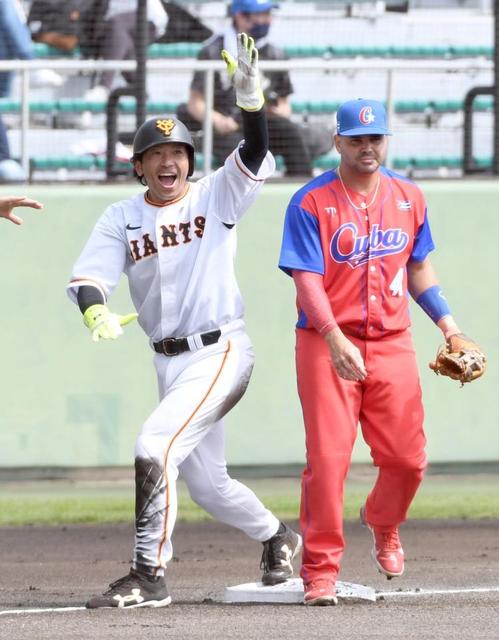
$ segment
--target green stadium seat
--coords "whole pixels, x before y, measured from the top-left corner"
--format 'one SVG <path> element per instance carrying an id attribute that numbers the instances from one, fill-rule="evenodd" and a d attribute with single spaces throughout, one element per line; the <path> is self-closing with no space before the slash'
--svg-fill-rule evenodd
<path id="1" fill-rule="evenodd" d="M 438 45 L 402 46 L 395 45 L 377 46 L 327 46 L 311 44 L 309 45 L 289 45 L 284 47 L 285 53 L 291 58 L 316 57 L 328 57 L 332 55 L 336 57 L 382 57 L 425 58 L 460 57 L 475 57 L 479 56 L 492 57 L 494 48 L 490 46 L 442 46 Z M 148 54 L 150 58 L 196 58 L 203 43 L 180 42 L 182 43 L 154 43 L 148 47 Z M 40 58 L 72 57 L 77 58 L 81 57 L 79 48 L 66 52 L 42 43 L 34 43 L 35 57 Z"/>
<path id="2" fill-rule="evenodd" d="M 399 170 L 406 169 L 412 166 L 412 159 L 407 157 L 399 157 L 393 159 L 392 164 L 394 170 Z"/>
<path id="3" fill-rule="evenodd" d="M 462 158 L 459 156 L 450 156 L 446 157 L 438 156 L 421 156 L 419 157 L 405 157 L 395 158 L 393 161 L 393 165 L 394 169 L 404 169 L 437 170 L 441 168 L 451 168 L 458 169 L 462 167 Z"/>
<path id="4" fill-rule="evenodd" d="M 106 170 L 106 157 L 99 157 L 94 159 L 94 165 L 96 169 L 102 170 Z M 124 171 L 130 170 L 128 171 L 132 171 L 132 166 L 130 162 L 124 161 L 118 161 L 117 164 L 117 168 Z"/>
<path id="5" fill-rule="evenodd" d="M 175 114 L 178 107 L 178 103 L 173 102 L 159 101 L 151 101 L 147 103 L 147 108 L 148 112 L 160 114 Z"/>
<path id="6" fill-rule="evenodd" d="M 19 101 L 6 98 L 2 98 L 4 99 L 0 99 L 0 113 L 13 113 L 20 112 L 21 106 Z"/>
<path id="7" fill-rule="evenodd" d="M 78 58 L 81 56 L 79 48 L 77 47 L 73 50 L 69 52 L 64 51 L 55 47 L 53 47 L 44 43 L 33 43 L 33 49 L 35 58 L 66 58 L 71 57 Z"/>
<path id="8" fill-rule="evenodd" d="M 485 158 L 474 158 L 474 163 L 475 163 L 477 167 L 485 169 L 490 168 L 492 168 L 493 164 L 493 158 L 491 157 L 487 157 Z"/>
<path id="9" fill-rule="evenodd" d="M 474 100 L 473 105 L 475 111 L 491 111 L 494 107 L 494 102 L 492 98 L 480 98 Z"/>
<path id="10" fill-rule="evenodd" d="M 451 46 L 450 48 L 452 56 L 461 57 L 477 57 L 479 56 L 492 57 L 493 53 L 493 47 L 477 46 Z"/>
<path id="11" fill-rule="evenodd" d="M 455 157 L 451 157 L 444 159 L 446 160 L 446 164 L 445 166 L 449 168 L 453 168 L 457 169 L 462 167 L 463 165 L 463 158 L 461 157 L 453 156 Z"/>
<path id="12" fill-rule="evenodd" d="M 338 156 L 334 156 L 330 154 L 326 154 L 317 158 L 313 161 L 313 167 L 318 169 L 325 170 L 331 169 L 338 165 Z"/>
<path id="13" fill-rule="evenodd" d="M 85 111 L 89 111 L 93 113 L 101 113 L 105 111 L 106 106 L 106 102 L 92 102 L 81 99 L 61 99 L 58 101 L 59 111 L 66 113 L 81 113 Z"/>
<path id="14" fill-rule="evenodd" d="M 310 114 L 331 114 L 336 112 L 339 107 L 341 103 L 337 101 L 320 101 L 316 102 L 307 102 L 307 109 Z"/>
<path id="15" fill-rule="evenodd" d="M 406 46 L 391 46 L 390 48 L 390 52 L 392 57 L 414 57 L 413 50 L 413 48 Z"/>
<path id="16" fill-rule="evenodd" d="M 374 46 L 367 46 L 358 48 L 357 55 L 364 57 L 386 57 L 389 55 L 389 51 L 388 47 Z"/>
<path id="17" fill-rule="evenodd" d="M 433 103 L 429 101 L 411 100 L 406 100 L 404 101 L 396 101 L 394 105 L 395 111 L 398 113 L 424 113 Z"/>
<path id="18" fill-rule="evenodd" d="M 83 99 L 62 98 L 58 100 L 31 101 L 29 105 L 30 112 L 37 113 L 80 113 L 87 111 L 97 114 L 106 112 L 106 102 L 90 102 Z M 402 100 L 394 102 L 395 113 L 404 114 L 433 112 L 438 113 L 451 113 L 461 111 L 464 104 L 462 100 Z M 292 103 L 292 110 L 295 115 L 311 114 L 316 115 L 327 115 L 336 113 L 341 101 L 303 101 Z M 177 102 L 159 101 L 148 101 L 147 106 L 147 112 L 154 114 L 175 114 L 178 106 Z M 0 114 L 21 113 L 21 104 L 19 100 L 0 99 Z M 474 100 L 473 106 L 475 112 L 487 112 L 493 109 L 493 98 L 483 98 Z M 132 115 L 135 113 L 136 103 L 134 98 L 122 98 L 119 102 L 120 113 Z"/>
<path id="19" fill-rule="evenodd" d="M 105 170 L 106 162 L 105 157 L 83 156 L 35 157 L 30 159 L 31 170 L 43 171 L 63 169 L 72 170 L 90 170 L 94 169 Z M 400 156 L 392 159 L 392 166 L 395 171 L 416 169 L 423 170 L 437 170 L 441 168 L 458 169 L 462 168 L 462 156 L 428 156 L 408 157 Z M 330 153 L 316 159 L 313 164 L 314 168 L 325 171 L 334 168 L 338 163 L 338 156 Z M 488 169 L 492 167 L 493 157 L 474 158 L 474 162 L 477 167 L 483 169 Z M 195 163 L 197 171 L 203 169 L 203 153 L 196 153 Z M 276 155 L 276 166 L 279 171 L 283 171 L 285 167 L 283 156 Z M 119 162 L 117 167 L 127 170 L 130 166 L 128 162 Z M 212 164 L 213 168 L 219 166 L 214 158 Z"/>
<path id="20" fill-rule="evenodd" d="M 95 164 L 95 160 L 94 156 L 69 156 L 65 157 L 46 157 L 48 158 L 39 157 L 31 158 L 30 161 L 31 170 L 55 170 L 63 168 L 76 170 L 74 169 L 86 170 L 94 168 Z"/>
<path id="21" fill-rule="evenodd" d="M 152 58 L 161 58 L 196 57 L 201 47 L 201 43 L 170 43 L 166 44 L 160 43 L 154 43 L 148 47 L 148 55 Z M 81 57 L 81 53 L 78 47 L 69 53 L 43 43 L 34 43 L 34 53 L 36 58 L 62 58 L 72 57 L 77 58 Z"/>
<path id="22" fill-rule="evenodd" d="M 438 100 L 433 102 L 433 106 L 435 111 L 441 113 L 456 112 L 462 110 L 463 106 L 463 100 Z"/>
<path id="23" fill-rule="evenodd" d="M 424 45 L 418 46 L 402 46 L 394 45 L 389 47 L 391 57 L 414 58 L 436 58 L 449 57 L 451 54 L 451 49 L 447 46 L 428 46 Z"/>
<path id="24" fill-rule="evenodd" d="M 169 43 L 165 44 L 161 43 L 154 43 L 148 47 L 148 55 L 152 58 L 196 58 L 202 45 L 199 43 Z"/>
<path id="25" fill-rule="evenodd" d="M 309 109 L 308 104 L 310 103 L 306 102 L 292 102 L 291 106 L 292 108 L 292 112 L 299 115 L 302 114 L 307 113 Z"/>
<path id="26" fill-rule="evenodd" d="M 422 47 L 424 57 L 437 58 L 441 58 L 448 57 L 450 53 L 450 48 L 447 46 L 430 46 L 428 47 Z"/>
<path id="27" fill-rule="evenodd" d="M 58 110 L 58 102 L 53 100 L 46 100 L 44 101 L 31 101 L 29 104 L 30 111 L 40 113 L 49 113 Z M 0 113 L 21 113 L 21 101 L 6 99 L 0 99 Z"/>
<path id="28" fill-rule="evenodd" d="M 353 47 L 345 46 L 332 46 L 331 49 L 331 54 L 336 57 L 346 57 L 344 58 L 355 57 L 358 53 L 358 49 L 354 49 Z"/>
<path id="29" fill-rule="evenodd" d="M 31 112 L 38 113 L 50 113 L 56 111 L 58 107 L 57 105 L 57 101 L 53 100 L 46 100 L 42 101 L 33 101 L 29 103 L 29 107 Z"/>
<path id="30" fill-rule="evenodd" d="M 81 113 L 85 111 L 89 111 L 93 113 L 104 113 L 106 109 L 106 102 L 92 102 L 82 99 L 62 98 L 58 100 L 30 101 L 29 106 L 30 112 L 44 112 Z M 178 106 L 177 102 L 155 101 L 151 101 L 147 103 L 147 110 L 151 113 L 174 114 Z M 0 113 L 20 113 L 21 109 L 21 102 L 17 100 L 5 99 L 0 99 Z M 119 108 L 121 113 L 128 114 L 135 113 L 136 103 L 134 98 L 126 98 L 119 101 Z"/>
<path id="31" fill-rule="evenodd" d="M 300 45 L 292 46 L 290 45 L 283 48 L 287 56 L 291 58 L 314 57 L 325 57 L 330 55 L 331 51 L 328 46 L 308 45 Z"/>

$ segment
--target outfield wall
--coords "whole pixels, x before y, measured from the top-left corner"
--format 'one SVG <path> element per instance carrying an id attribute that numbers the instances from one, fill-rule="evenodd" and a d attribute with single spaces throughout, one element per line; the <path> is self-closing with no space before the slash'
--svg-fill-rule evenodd
<path id="1" fill-rule="evenodd" d="M 136 192 L 136 186 L 90 186 L 1 187 L 0 195 L 21 191 L 46 203 L 43 213 L 24 210 L 25 224 L 20 228 L 0 219 L 2 313 L 0 319 L 2 354 L 0 436 L 0 467 L 128 465 L 132 462 L 135 436 L 145 418 L 155 406 L 157 395 L 151 352 L 146 338 L 137 324 L 127 326 L 125 335 L 115 342 L 93 344 L 77 310 L 69 301 L 64 290 L 70 270 L 100 212 L 107 204 Z M 499 184 L 495 181 L 449 181 L 422 184 L 429 204 L 432 229 L 437 248 L 433 259 L 451 306 L 462 328 L 482 344 L 491 361 L 485 378 L 463 388 L 447 379 L 438 378 L 426 367 L 440 340 L 440 333 L 417 306 L 413 306 L 414 332 L 425 400 L 429 458 L 431 462 L 499 460 L 499 392 L 497 322 L 499 315 L 499 264 L 497 244 L 499 237 Z M 304 459 L 303 428 L 294 374 L 294 289 L 291 280 L 276 269 L 286 204 L 297 185 L 265 185 L 256 204 L 240 224 L 237 269 L 247 308 L 246 322 L 258 356 L 248 393 L 227 418 L 227 460 L 231 464 L 301 463 Z M 113 310 L 123 313 L 131 310 L 125 278 L 109 304 Z M 369 462 L 369 452 L 359 437 L 353 458 L 357 462 Z"/>

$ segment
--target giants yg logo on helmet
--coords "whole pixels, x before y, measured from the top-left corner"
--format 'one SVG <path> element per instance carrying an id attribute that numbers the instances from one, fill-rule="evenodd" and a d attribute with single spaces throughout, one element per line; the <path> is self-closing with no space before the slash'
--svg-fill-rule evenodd
<path id="1" fill-rule="evenodd" d="M 370 106 L 366 106 L 361 109 L 361 110 L 359 114 L 359 119 L 362 125 L 368 125 L 374 122 L 375 121 L 375 117 L 373 113 L 372 112 L 372 107 Z"/>

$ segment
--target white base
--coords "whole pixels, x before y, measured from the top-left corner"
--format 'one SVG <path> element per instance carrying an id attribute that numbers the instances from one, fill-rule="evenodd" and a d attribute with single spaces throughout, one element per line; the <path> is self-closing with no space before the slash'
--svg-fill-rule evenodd
<path id="1" fill-rule="evenodd" d="M 302 580 L 299 578 L 291 579 L 284 583 L 272 586 L 264 586 L 262 582 L 257 582 L 242 584 L 230 587 L 226 587 L 224 595 L 224 602 L 229 603 L 250 603 L 254 602 L 267 603 L 303 603 L 303 599 L 304 593 Z M 376 596 L 373 588 L 362 585 L 346 582 L 337 581 L 336 585 L 337 595 L 339 600 L 348 600 L 349 602 L 364 601 L 376 602 Z"/>

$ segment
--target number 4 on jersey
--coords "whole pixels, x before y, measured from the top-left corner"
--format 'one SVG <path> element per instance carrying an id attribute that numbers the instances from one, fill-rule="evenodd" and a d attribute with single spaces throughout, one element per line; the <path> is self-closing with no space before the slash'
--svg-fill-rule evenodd
<path id="1" fill-rule="evenodd" d="M 399 268 L 394 278 L 389 286 L 392 296 L 402 296 L 403 292 L 403 278 L 404 272 L 403 268 Z"/>

